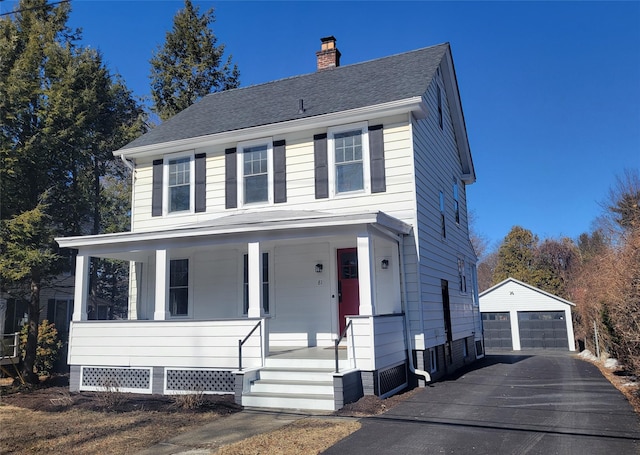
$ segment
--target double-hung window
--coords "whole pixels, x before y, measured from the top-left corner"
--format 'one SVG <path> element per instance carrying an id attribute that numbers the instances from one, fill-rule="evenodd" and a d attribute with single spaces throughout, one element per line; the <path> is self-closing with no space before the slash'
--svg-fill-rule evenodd
<path id="1" fill-rule="evenodd" d="M 369 183 L 369 166 L 367 124 L 357 124 L 329 130 L 330 149 L 329 154 L 332 170 L 329 174 L 330 186 L 334 195 L 363 191 L 368 191 Z"/>
<path id="2" fill-rule="evenodd" d="M 171 316 L 188 316 L 189 312 L 189 259 L 176 259 L 170 261 L 169 297 L 169 308 Z"/>
<path id="3" fill-rule="evenodd" d="M 270 314 L 269 305 L 269 253 L 265 251 L 262 255 L 261 284 L 262 288 L 262 303 L 264 314 Z M 244 254 L 243 263 L 243 314 L 247 314 L 249 306 L 249 275 L 248 254 Z"/>
<path id="4" fill-rule="evenodd" d="M 165 180 L 166 184 L 165 189 L 165 213 L 171 213 L 189 211 L 193 210 L 194 191 L 193 178 L 194 173 L 193 154 L 188 156 L 168 157 L 165 160 Z"/>
<path id="5" fill-rule="evenodd" d="M 237 157 L 240 161 L 239 172 L 240 192 L 243 204 L 253 204 L 260 203 L 267 204 L 273 202 L 273 175 L 272 152 L 272 145 L 271 141 L 266 142 L 262 142 L 241 144 L 239 148 L 240 152 Z"/>
<path id="6" fill-rule="evenodd" d="M 460 218 L 459 197 L 459 193 L 457 180 L 454 176 L 453 184 L 453 188 L 454 208 L 454 213 L 456 225 L 460 223 Z"/>

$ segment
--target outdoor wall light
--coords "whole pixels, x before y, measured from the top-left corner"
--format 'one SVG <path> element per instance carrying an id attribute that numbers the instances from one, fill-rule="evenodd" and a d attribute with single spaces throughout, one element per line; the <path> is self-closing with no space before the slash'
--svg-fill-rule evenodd
<path id="1" fill-rule="evenodd" d="M 381 262 L 381 268 L 384 269 L 388 269 L 389 267 L 389 260 L 387 259 L 383 259 Z"/>
<path id="2" fill-rule="evenodd" d="M 323 264 L 321 263 L 317 263 L 315 266 L 315 272 L 320 273 L 322 273 L 323 269 Z"/>

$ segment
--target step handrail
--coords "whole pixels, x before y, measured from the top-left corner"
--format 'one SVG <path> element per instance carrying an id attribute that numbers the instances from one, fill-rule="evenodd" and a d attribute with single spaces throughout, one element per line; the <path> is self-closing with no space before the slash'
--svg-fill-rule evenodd
<path id="1" fill-rule="evenodd" d="M 258 327 L 261 327 L 262 322 L 262 318 L 257 323 L 243 340 L 238 339 L 239 359 L 239 366 L 238 371 L 242 371 L 243 367 L 242 366 L 242 347 L 243 345 L 255 331 Z"/>
<path id="2" fill-rule="evenodd" d="M 345 338 L 348 330 L 351 326 L 352 324 L 352 320 L 350 319 L 347 323 L 343 331 L 338 339 L 336 339 L 335 346 L 335 373 L 339 373 L 339 355 L 338 353 L 339 345 L 343 338 Z"/>

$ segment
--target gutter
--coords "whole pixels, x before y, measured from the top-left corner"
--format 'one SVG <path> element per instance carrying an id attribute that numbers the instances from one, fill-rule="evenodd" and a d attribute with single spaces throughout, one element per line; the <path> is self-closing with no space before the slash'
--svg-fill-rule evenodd
<path id="1" fill-rule="evenodd" d="M 413 363 L 413 358 L 409 318 L 409 313 L 407 309 L 407 302 L 406 279 L 404 255 L 404 235 L 401 235 L 399 242 L 399 256 L 401 280 L 402 295 L 401 302 L 404 315 L 405 329 L 405 340 L 408 358 L 409 360 L 409 368 L 411 372 L 419 376 L 422 376 L 427 383 L 431 382 L 431 377 L 429 373 L 423 370 L 416 369 Z"/>

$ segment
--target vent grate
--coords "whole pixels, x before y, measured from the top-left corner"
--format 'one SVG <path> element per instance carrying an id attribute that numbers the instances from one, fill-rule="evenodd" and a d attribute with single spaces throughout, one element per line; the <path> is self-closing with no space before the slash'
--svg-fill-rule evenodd
<path id="1" fill-rule="evenodd" d="M 116 389 L 139 389 L 146 390 L 150 389 L 151 377 L 151 373 L 150 369 L 91 367 L 82 367 L 82 387 Z"/>
<path id="2" fill-rule="evenodd" d="M 167 392 L 186 391 L 212 392 L 233 393 L 235 385 L 235 378 L 231 370 L 188 370 L 166 369 L 166 386 Z"/>

